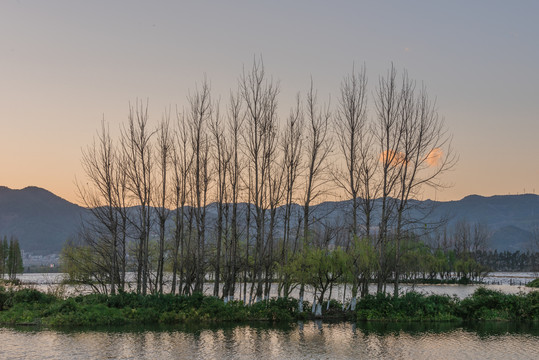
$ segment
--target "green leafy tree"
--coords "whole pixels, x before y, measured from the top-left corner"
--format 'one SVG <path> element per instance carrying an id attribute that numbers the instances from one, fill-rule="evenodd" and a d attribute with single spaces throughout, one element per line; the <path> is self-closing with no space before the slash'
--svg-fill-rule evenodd
<path id="1" fill-rule="evenodd" d="M 360 292 L 360 296 L 363 297 L 368 294 L 368 285 L 372 275 L 377 269 L 378 260 L 376 250 L 369 237 L 363 237 L 361 238 L 355 237 L 347 254 L 348 256 L 347 260 L 348 262 L 347 267 L 352 285 L 352 297 L 350 307 L 351 311 L 355 311 L 358 291 Z"/>
<path id="2" fill-rule="evenodd" d="M 23 265 L 22 256 L 20 248 L 18 239 L 14 237 L 11 237 L 9 244 L 7 248 L 7 257 L 5 261 L 9 278 L 12 280 L 16 278 L 17 273 L 22 273 L 24 269 Z M 2 245 L 4 254 L 6 252 L 6 248 L 5 244 L 7 243 L 7 239 L 5 239 Z"/>
<path id="3" fill-rule="evenodd" d="M 304 257 L 307 279 L 306 283 L 314 287 L 317 298 L 314 300 L 318 303 L 315 308 L 315 316 L 321 316 L 321 307 L 327 290 L 344 277 L 347 271 L 348 257 L 346 253 L 340 246 L 332 250 L 316 248 L 310 248 L 304 253 Z"/>
<path id="4" fill-rule="evenodd" d="M 288 282 L 287 287 L 290 291 L 298 286 L 298 285 L 305 284 L 308 282 L 310 275 L 308 272 L 306 257 L 303 252 L 297 252 L 293 255 L 290 251 L 289 257 L 289 261 L 285 264 L 278 267 L 278 271 L 280 271 L 282 277 Z M 290 295 L 288 291 L 283 291 L 283 297 L 287 297 Z"/>
<path id="5" fill-rule="evenodd" d="M 4 236 L 3 240 L 0 241 L 0 278 L 3 278 L 7 271 L 7 260 L 9 252 L 9 244 L 7 238 L 7 236 Z"/>

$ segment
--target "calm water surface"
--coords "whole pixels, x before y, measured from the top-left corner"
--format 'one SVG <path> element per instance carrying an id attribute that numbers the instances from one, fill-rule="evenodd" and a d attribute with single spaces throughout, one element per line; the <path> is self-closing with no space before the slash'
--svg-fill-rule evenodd
<path id="1" fill-rule="evenodd" d="M 464 298 L 471 295 L 480 286 L 510 294 L 514 294 L 523 292 L 538 291 L 524 285 L 538 276 L 534 273 L 514 273 L 494 272 L 484 279 L 486 284 L 482 285 L 412 285 L 401 284 L 400 293 L 411 291 L 419 292 L 425 294 L 432 294 L 456 296 L 460 298 Z M 27 286 L 34 287 L 41 291 L 56 293 L 60 287 L 64 295 L 73 295 L 92 292 L 91 288 L 83 286 L 63 286 L 59 285 L 66 275 L 61 273 L 30 273 L 17 276 Z M 338 285 L 333 288 L 332 294 L 332 298 L 337 299 L 342 302 L 350 301 L 351 293 L 349 285 L 345 290 L 344 285 Z M 213 292 L 213 283 L 205 283 L 204 293 L 211 295 Z M 307 286 L 306 291 L 306 300 L 312 301 L 313 295 L 313 289 Z M 273 285 L 271 293 L 271 297 L 277 297 L 277 286 Z M 376 284 L 370 284 L 369 290 L 371 294 L 376 293 Z M 296 288 L 290 296 L 297 298 L 299 297 L 299 289 Z M 236 299 L 242 299 L 242 293 L 240 293 L 240 286 L 237 287 Z M 391 294 L 393 293 L 393 287 L 388 283 L 386 291 Z M 167 287 L 164 292 L 169 291 Z"/>
<path id="2" fill-rule="evenodd" d="M 459 327 L 449 324 L 422 324 L 408 325 L 305 322 L 283 327 L 260 325 L 243 325 L 212 328 L 131 328 L 66 331 L 43 330 L 27 328 L 0 328 L 0 359 L 225 359 L 443 359 L 539 359 L 539 326 L 508 323 L 496 323 L 484 324 L 478 327 Z"/>

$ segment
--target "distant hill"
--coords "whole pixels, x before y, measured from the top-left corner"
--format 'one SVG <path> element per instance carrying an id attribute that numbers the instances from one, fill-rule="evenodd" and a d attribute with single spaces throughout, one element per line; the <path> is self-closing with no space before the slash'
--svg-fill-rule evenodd
<path id="1" fill-rule="evenodd" d="M 6 187 L 0 187 L 0 235 L 16 236 L 19 240 L 23 251 L 44 255 L 54 253 L 59 253 L 65 241 L 77 231 L 81 217 L 88 211 L 83 208 L 67 201 L 42 188 L 34 187 L 29 187 L 19 190 L 13 190 Z"/>
<path id="2" fill-rule="evenodd" d="M 437 202 L 429 200 L 412 202 L 414 208 L 412 212 L 415 218 L 421 218 L 421 214 L 426 214 L 418 226 L 427 226 L 437 223 L 442 219 L 446 219 L 448 229 L 452 229 L 459 220 L 465 220 L 471 224 L 481 222 L 488 226 L 491 236 L 488 243 L 489 249 L 501 251 L 527 251 L 530 247 L 533 228 L 539 225 L 539 196 L 530 194 L 485 197 L 474 195 L 468 196 L 459 201 Z M 76 233 L 82 218 L 89 215 L 88 210 L 65 200 L 44 189 L 32 186 L 21 190 L 14 190 L 0 186 L 0 235 L 17 236 L 24 251 L 39 254 L 59 253 L 65 241 Z M 325 223 L 342 224 L 352 201 L 322 203 L 311 208 L 315 221 Z M 216 204 L 209 204 L 207 210 L 208 231 L 211 232 L 216 219 Z M 303 210 L 296 204 L 293 208 L 293 217 Z M 379 215 L 376 211 L 372 223 L 377 224 Z M 247 210 L 247 204 L 241 204 L 239 209 Z M 277 213 L 283 213 L 282 207 Z"/>
<path id="3" fill-rule="evenodd" d="M 524 194 L 522 195 L 511 195 L 484 197 L 475 195 L 468 196 L 459 201 L 441 202 L 436 203 L 432 216 L 434 218 L 444 216 L 448 217 L 448 228 L 452 228 L 459 220 L 465 220 L 471 223 L 483 223 L 487 226 L 491 236 L 488 242 L 488 247 L 493 250 L 504 251 L 530 251 L 533 234 L 533 229 L 539 227 L 539 196 L 532 194 Z"/>
<path id="4" fill-rule="evenodd" d="M 511 225 L 521 229 L 530 230 L 535 225 L 539 225 L 539 196 L 532 194 L 524 194 L 522 195 L 511 195 L 484 197 L 476 195 L 470 195 L 458 201 L 442 202 L 437 202 L 437 207 L 439 211 L 445 211 L 451 214 L 451 222 L 455 222 L 461 219 L 470 219 L 470 222 L 482 222 L 487 224 L 494 230 Z"/>

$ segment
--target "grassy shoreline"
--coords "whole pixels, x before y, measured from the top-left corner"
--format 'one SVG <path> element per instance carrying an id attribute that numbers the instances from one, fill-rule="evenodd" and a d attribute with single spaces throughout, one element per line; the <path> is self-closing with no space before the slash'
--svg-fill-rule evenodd
<path id="1" fill-rule="evenodd" d="M 144 296 L 132 293 L 124 293 L 113 295 L 90 294 L 71 297 L 64 299 L 32 289 L 11 290 L 0 287 L 0 325 L 40 325 L 54 327 L 87 326 L 106 326 L 148 324 L 231 323 L 264 322 L 283 323 L 314 318 L 309 310 L 300 314 L 297 310 L 298 300 L 290 298 L 272 299 L 247 306 L 240 301 L 233 301 L 226 303 L 215 297 L 198 294 L 188 296 L 168 295 L 150 295 Z M 355 311 L 343 311 L 341 303 L 332 299 L 327 310 L 327 303 L 323 305 L 323 319 L 336 319 L 353 321 L 414 322 L 516 321 L 539 322 L 539 291 L 515 295 L 479 288 L 470 296 L 464 299 L 442 295 L 424 295 L 412 292 L 397 297 L 381 294 L 368 296 L 359 300 Z M 308 302 L 305 308 L 311 310 Z"/>

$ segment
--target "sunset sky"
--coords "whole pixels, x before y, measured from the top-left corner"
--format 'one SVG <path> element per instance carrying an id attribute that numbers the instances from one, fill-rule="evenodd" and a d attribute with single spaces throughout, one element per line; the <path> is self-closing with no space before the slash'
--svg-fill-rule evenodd
<path id="1" fill-rule="evenodd" d="M 183 108 L 187 93 L 206 76 L 211 82 L 213 96 L 227 99 L 230 88 L 235 89 L 242 68 L 251 64 L 255 55 L 263 57 L 266 71 L 280 82 L 279 108 L 282 119 L 287 115 L 298 91 L 305 93 L 312 75 L 321 100 L 331 95 L 334 106 L 342 78 L 351 71 L 353 64 L 366 65 L 370 92 L 393 62 L 398 70 L 407 69 L 410 77 L 426 85 L 430 96 L 436 97 L 439 111 L 453 137 L 453 146 L 460 156 L 456 168 L 442 178 L 451 188 L 424 196 L 444 200 L 456 200 L 470 194 L 489 195 L 539 192 L 539 1 L 534 1 L 247 1 L 6 1 L 0 1 L 0 185 L 18 189 L 33 185 L 45 188 L 72 202 L 78 202 L 74 182 L 84 178 L 80 161 L 82 148 L 90 144 L 103 117 L 114 133 L 126 119 L 130 100 L 149 99 L 150 118 L 155 124 L 167 108 Z"/>

